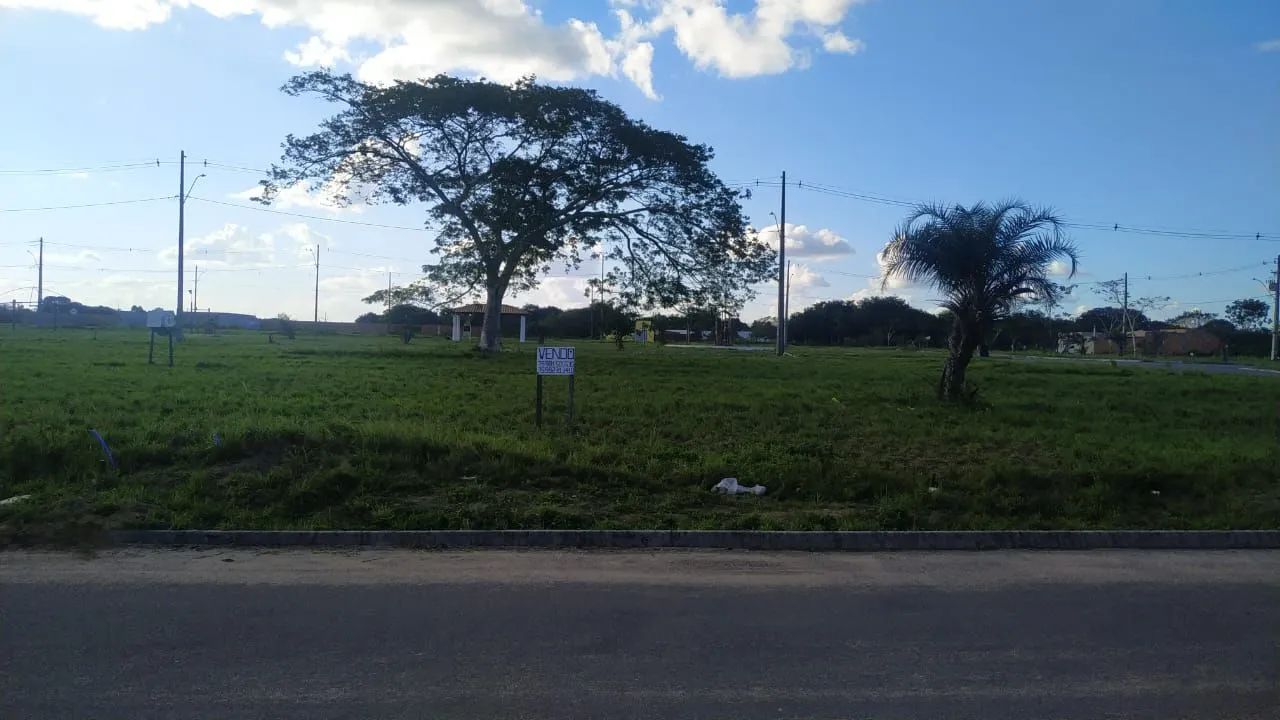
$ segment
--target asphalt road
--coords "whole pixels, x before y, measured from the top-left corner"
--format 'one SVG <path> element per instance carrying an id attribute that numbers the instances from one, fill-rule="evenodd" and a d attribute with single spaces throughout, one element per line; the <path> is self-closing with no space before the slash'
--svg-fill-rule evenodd
<path id="1" fill-rule="evenodd" d="M 1122 358 L 1092 358 L 1066 355 L 1056 356 L 1014 355 L 993 356 L 1020 362 L 1081 363 L 1106 363 L 1121 367 L 1130 367 L 1154 370 L 1161 370 L 1179 373 L 1190 372 L 1195 373 L 1241 375 L 1263 377 L 1280 377 L 1280 370 L 1256 367 L 1248 365 L 1204 362 L 1186 362 L 1179 360 L 1157 360 Z"/>
<path id="2" fill-rule="evenodd" d="M 88 558 L 61 554 L 0 552 L 0 718 L 166 718 L 736 718 L 1268 718 L 1280 718 L 1280 552 L 1174 552 L 833 554 L 480 552 L 476 553 L 367 552 L 119 551 Z"/>

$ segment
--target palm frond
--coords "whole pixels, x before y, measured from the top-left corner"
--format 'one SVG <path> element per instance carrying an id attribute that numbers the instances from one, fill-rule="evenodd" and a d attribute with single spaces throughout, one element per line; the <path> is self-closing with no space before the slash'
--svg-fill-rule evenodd
<path id="1" fill-rule="evenodd" d="M 939 290 L 945 298 L 942 306 L 980 321 L 1006 314 L 1021 297 L 1053 295 L 1056 286 L 1048 279 L 1049 266 L 1056 260 L 1069 260 L 1073 276 L 1078 266 L 1079 249 L 1065 236 L 1063 222 L 1050 207 L 1034 207 L 1015 199 L 988 205 L 980 202 L 972 206 L 921 205 L 915 208 L 899 227 L 883 252 L 884 274 L 882 289 L 894 278 L 927 284 Z"/>

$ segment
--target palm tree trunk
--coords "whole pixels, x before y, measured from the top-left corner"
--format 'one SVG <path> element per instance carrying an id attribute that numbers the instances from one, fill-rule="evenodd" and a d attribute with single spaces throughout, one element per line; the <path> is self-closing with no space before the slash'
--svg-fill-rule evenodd
<path id="1" fill-rule="evenodd" d="M 949 354 L 945 363 L 939 386 L 938 396 L 945 400 L 958 400 L 963 398 L 965 383 L 965 376 L 968 365 L 978 344 L 979 333 L 976 328 L 967 328 L 957 320 L 949 340 Z"/>

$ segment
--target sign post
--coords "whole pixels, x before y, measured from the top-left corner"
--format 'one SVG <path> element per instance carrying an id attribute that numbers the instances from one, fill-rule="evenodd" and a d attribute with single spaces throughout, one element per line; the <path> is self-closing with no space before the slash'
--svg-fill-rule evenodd
<path id="1" fill-rule="evenodd" d="M 536 354 L 536 369 L 537 373 L 535 418 L 537 426 L 541 427 L 542 418 L 543 376 L 568 376 L 569 386 L 567 413 L 567 421 L 572 424 L 574 413 L 575 347 L 548 347 L 538 346 Z"/>
<path id="2" fill-rule="evenodd" d="M 158 333 L 168 338 L 169 367 L 173 367 L 173 350 L 174 334 L 177 329 L 175 326 L 176 322 L 174 313 L 168 311 L 156 310 L 147 313 L 147 325 L 150 332 L 150 338 L 148 358 L 148 363 L 153 364 L 155 337 Z"/>

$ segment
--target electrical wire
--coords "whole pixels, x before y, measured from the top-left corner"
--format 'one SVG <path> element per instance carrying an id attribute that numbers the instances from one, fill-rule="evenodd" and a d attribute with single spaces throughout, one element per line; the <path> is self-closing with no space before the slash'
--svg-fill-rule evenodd
<path id="1" fill-rule="evenodd" d="M 1243 240 L 1280 240 L 1280 233 L 1245 233 L 1226 231 L 1188 229 L 1184 230 L 1166 228 L 1134 226 L 1115 223 L 1109 224 L 1068 220 L 1062 225 L 1071 228 L 1192 239 Z M 795 182 L 795 188 L 838 197 L 900 207 L 917 207 L 923 203 L 918 202 L 853 191 L 815 183 L 807 183 L 802 180 Z M 766 186 L 781 187 L 781 183 L 761 183 Z"/>
<path id="2" fill-rule="evenodd" d="M 98 246 L 50 241 L 46 241 L 44 245 L 105 252 L 148 252 L 160 250 L 160 248 L 142 248 L 120 247 Z"/>
<path id="3" fill-rule="evenodd" d="M 0 169 L 0 177 L 70 174 L 88 172 L 109 172 L 158 167 L 161 163 L 157 158 L 156 160 L 125 162 L 105 164 L 93 166 L 27 169 Z"/>
<path id="4" fill-rule="evenodd" d="M 188 196 L 188 200 L 193 200 L 247 210 L 328 222 L 385 229 L 390 229 L 417 232 L 429 232 L 427 229 L 385 224 L 325 217 L 279 210 L 263 207 L 258 207 L 227 202 L 194 196 Z"/>
<path id="5" fill-rule="evenodd" d="M 0 212 L 12 213 L 21 212 L 31 212 L 98 207 L 132 204 L 177 199 L 176 195 L 156 197 L 92 203 L 57 206 L 31 207 L 25 208 L 0 208 Z"/>

